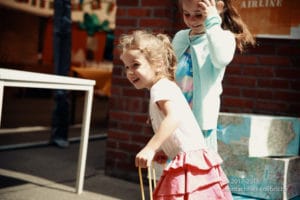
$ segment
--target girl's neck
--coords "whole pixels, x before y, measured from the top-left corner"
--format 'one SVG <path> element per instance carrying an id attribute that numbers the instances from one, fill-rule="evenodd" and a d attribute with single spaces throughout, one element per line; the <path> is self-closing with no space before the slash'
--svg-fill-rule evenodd
<path id="1" fill-rule="evenodd" d="M 200 32 L 196 32 L 196 33 L 192 31 L 194 30 L 191 30 L 189 34 L 190 37 L 195 36 L 201 35 L 205 34 L 205 30 L 204 30 Z"/>
<path id="2" fill-rule="evenodd" d="M 153 79 L 151 85 L 146 89 L 150 90 L 153 86 L 154 85 L 160 80 L 166 77 L 163 77 L 165 76 L 159 75 L 157 76 Z"/>

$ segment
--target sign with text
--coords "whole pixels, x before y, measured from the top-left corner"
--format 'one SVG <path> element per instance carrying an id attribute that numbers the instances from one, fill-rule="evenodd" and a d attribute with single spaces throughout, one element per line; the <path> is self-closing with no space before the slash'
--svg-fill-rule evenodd
<path id="1" fill-rule="evenodd" d="M 239 13 L 248 26 L 250 30 L 254 34 L 259 37 L 268 37 L 291 38 L 295 38 L 300 39 L 300 0 L 236 0 L 232 1 L 235 7 L 238 9 Z"/>

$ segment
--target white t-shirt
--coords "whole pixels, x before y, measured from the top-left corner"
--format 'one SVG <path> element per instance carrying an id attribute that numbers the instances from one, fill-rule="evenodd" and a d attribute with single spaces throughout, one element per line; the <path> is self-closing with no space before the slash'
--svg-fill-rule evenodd
<path id="1" fill-rule="evenodd" d="M 168 157 L 172 159 L 180 152 L 184 152 L 206 148 L 203 135 L 193 114 L 187 102 L 180 89 L 176 84 L 176 83 L 171 81 L 166 78 L 163 78 L 153 85 L 150 91 L 150 96 L 149 109 L 152 126 L 155 134 L 164 118 L 164 115 L 155 102 L 162 100 L 169 100 L 173 102 L 176 106 L 176 114 L 180 116 L 180 121 L 177 128 L 169 138 L 162 144 L 161 149 L 166 153 Z"/>

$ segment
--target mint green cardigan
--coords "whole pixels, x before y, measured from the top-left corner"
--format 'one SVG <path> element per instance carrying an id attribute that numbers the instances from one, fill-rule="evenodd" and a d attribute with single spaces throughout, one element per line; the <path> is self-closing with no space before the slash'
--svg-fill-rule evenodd
<path id="1" fill-rule="evenodd" d="M 217 125 L 218 116 L 220 108 L 220 96 L 222 92 L 222 82 L 226 67 L 232 60 L 235 52 L 236 46 L 235 38 L 232 32 L 221 29 L 221 19 L 219 15 L 214 15 L 206 19 L 205 23 L 206 33 L 191 40 L 189 36 L 190 29 L 182 30 L 176 33 L 172 42 L 178 61 L 189 46 L 191 50 L 192 65 L 193 67 L 193 92 L 192 109 L 200 127 L 203 130 L 216 129 Z"/>

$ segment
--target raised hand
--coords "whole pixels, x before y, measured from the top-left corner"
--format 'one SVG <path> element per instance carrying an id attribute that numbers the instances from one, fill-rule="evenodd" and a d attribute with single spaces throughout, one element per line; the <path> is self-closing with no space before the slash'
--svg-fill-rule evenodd
<path id="1" fill-rule="evenodd" d="M 218 14 L 218 12 L 216 6 L 216 1 L 214 0 L 199 0 L 198 3 L 199 7 L 204 18 L 207 18 L 209 16 Z"/>

